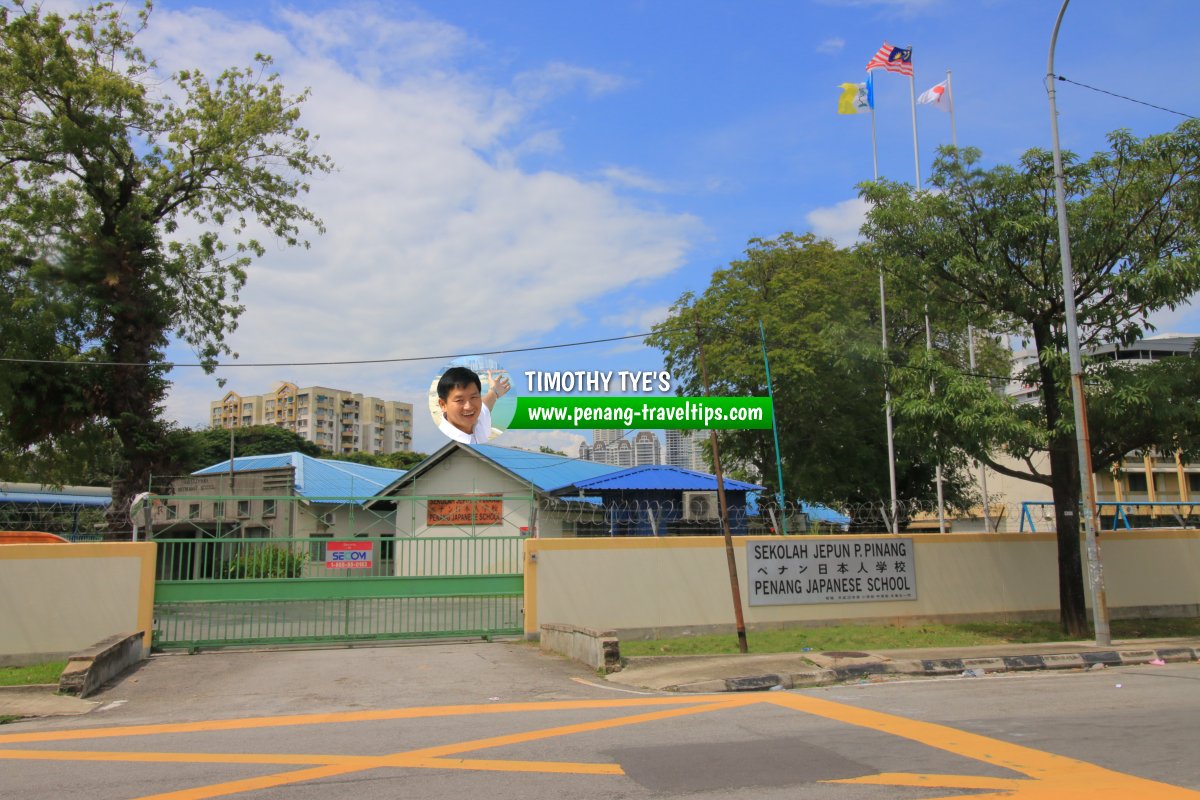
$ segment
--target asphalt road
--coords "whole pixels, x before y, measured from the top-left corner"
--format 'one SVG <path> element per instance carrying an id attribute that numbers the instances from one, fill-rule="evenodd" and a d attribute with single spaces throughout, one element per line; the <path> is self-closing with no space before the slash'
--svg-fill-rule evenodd
<path id="1" fill-rule="evenodd" d="M 644 693 L 606 683 L 589 671 L 523 644 L 503 642 L 313 651 L 158 656 L 101 695 L 98 709 L 84 716 L 20 722 L 0 727 L 0 796 L 17 798 L 323 798 L 463 798 L 558 800 L 563 797 L 901 800 L 963 796 L 1038 798 L 1200 798 L 1200 663 L 842 685 L 809 690 L 707 695 Z"/>

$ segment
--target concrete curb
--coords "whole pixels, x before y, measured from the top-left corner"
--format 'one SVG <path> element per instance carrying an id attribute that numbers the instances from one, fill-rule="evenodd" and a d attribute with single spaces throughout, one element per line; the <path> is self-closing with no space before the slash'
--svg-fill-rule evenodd
<path id="1" fill-rule="evenodd" d="M 102 686 L 148 656 L 144 643 L 144 633 L 137 633 L 113 635 L 80 652 L 70 656 L 67 666 L 61 675 L 58 686 L 59 692 L 84 698 L 94 693 Z"/>
<path id="2" fill-rule="evenodd" d="M 689 693 L 711 693 L 772 690 L 817 686 L 867 678 L 873 675 L 948 676 L 980 677 L 994 673 L 1063 669 L 1088 669 L 1101 665 L 1105 667 L 1142 665 L 1157 660 L 1169 663 L 1200 660 L 1200 648 L 1173 647 L 1169 648 L 1100 651 L 1090 652 L 928 660 L 884 660 L 838 667 L 783 674 L 772 673 L 701 681 L 664 687 L 666 691 Z"/>

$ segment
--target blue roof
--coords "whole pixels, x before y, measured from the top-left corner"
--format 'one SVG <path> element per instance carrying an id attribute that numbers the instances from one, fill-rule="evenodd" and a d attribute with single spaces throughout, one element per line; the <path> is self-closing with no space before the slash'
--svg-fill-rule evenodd
<path id="1" fill-rule="evenodd" d="M 40 491 L 0 491 L 0 504 L 49 505 L 59 504 L 64 505 L 98 507 L 108 507 L 111 503 L 111 496 L 56 493 L 46 490 Z"/>
<path id="2" fill-rule="evenodd" d="M 840 525 L 846 525 L 852 522 L 851 518 L 827 506 L 800 501 L 801 510 L 810 520 Z M 757 491 L 747 495 L 747 512 L 753 514 L 759 514 L 758 502 L 759 498 Z"/>
<path id="3" fill-rule="evenodd" d="M 548 491 L 582 481 L 621 471 L 618 467 L 552 454 L 519 450 L 492 445 L 474 444 L 464 445 L 490 461 L 543 491 Z"/>
<path id="4" fill-rule="evenodd" d="M 667 465 L 644 465 L 636 467 L 615 470 L 606 474 L 574 481 L 560 487 L 564 490 L 578 490 L 594 492 L 615 491 L 645 491 L 654 490 L 677 491 L 709 491 L 717 489 L 716 477 L 710 474 Z M 764 487 L 725 477 L 725 488 L 731 491 L 747 491 L 762 490 Z"/>
<path id="5" fill-rule="evenodd" d="M 405 474 L 404 470 L 381 468 L 344 461 L 316 458 L 296 452 L 282 454 L 236 457 L 233 461 L 233 472 L 289 467 L 295 468 L 294 490 L 296 494 L 310 499 L 329 498 L 365 498 L 373 496 Z M 209 475 L 229 472 L 231 463 L 227 460 L 192 473 L 195 475 Z"/>
<path id="6" fill-rule="evenodd" d="M 816 521 L 842 525 L 848 524 L 852 522 L 851 518 L 835 510 L 823 505 L 817 504 L 810 504 L 806 502 L 801 502 L 802 510 L 810 519 Z"/>

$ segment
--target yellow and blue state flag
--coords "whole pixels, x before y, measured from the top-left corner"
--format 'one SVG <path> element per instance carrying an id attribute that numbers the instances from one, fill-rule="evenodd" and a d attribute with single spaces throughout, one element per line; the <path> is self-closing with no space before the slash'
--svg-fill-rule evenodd
<path id="1" fill-rule="evenodd" d="M 838 107 L 838 114 L 857 114 L 869 112 L 873 107 L 873 95 L 871 81 L 864 83 L 847 83 L 839 84 L 842 92 L 839 98 Z"/>

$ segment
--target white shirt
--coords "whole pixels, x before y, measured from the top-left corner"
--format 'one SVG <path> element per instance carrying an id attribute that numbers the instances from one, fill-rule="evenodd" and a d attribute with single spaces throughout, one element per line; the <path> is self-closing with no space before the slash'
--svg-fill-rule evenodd
<path id="1" fill-rule="evenodd" d="M 481 402 L 475 425 L 470 434 L 463 432 L 447 420 L 444 415 L 438 425 L 440 431 L 450 439 L 465 443 L 487 443 L 491 432 L 491 413 L 486 404 Z"/>

